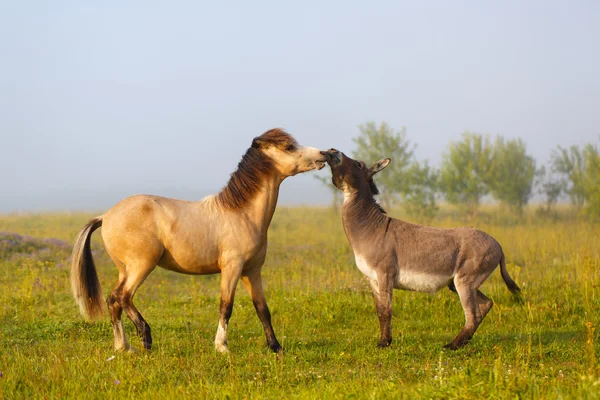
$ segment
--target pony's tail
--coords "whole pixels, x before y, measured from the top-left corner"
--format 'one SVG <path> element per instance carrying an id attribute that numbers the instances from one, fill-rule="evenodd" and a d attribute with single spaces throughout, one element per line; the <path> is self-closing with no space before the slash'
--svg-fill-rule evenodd
<path id="1" fill-rule="evenodd" d="M 506 268 L 506 265 L 504 253 L 503 252 L 500 261 L 500 267 L 501 275 L 506 285 L 511 292 L 512 293 L 516 295 L 520 295 L 521 294 L 521 290 L 519 287 L 510 276 Z"/>
<path id="2" fill-rule="evenodd" d="M 79 306 L 81 314 L 88 320 L 94 320 L 101 316 L 104 312 L 104 300 L 102 294 L 101 287 L 93 260 L 90 245 L 90 238 L 93 232 L 102 225 L 102 217 L 96 217 L 88 222 L 88 223 L 79 233 L 75 241 L 72 255 L 71 274 L 71 280 L 73 295 Z"/>

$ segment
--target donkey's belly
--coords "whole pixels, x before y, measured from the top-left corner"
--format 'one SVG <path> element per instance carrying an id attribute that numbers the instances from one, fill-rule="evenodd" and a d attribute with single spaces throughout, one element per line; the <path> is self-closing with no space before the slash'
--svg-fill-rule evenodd
<path id="1" fill-rule="evenodd" d="M 429 293 L 433 293 L 444 287 L 446 287 L 452 282 L 453 276 L 441 275 L 426 273 L 420 271 L 400 269 L 396 283 L 394 287 L 402 290 L 415 291 Z"/>

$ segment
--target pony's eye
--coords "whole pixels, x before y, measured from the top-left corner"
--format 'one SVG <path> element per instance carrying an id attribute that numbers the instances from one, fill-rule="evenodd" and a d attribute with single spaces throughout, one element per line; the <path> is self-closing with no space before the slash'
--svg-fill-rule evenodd
<path id="1" fill-rule="evenodd" d="M 295 150 L 296 147 L 293 145 L 291 144 L 286 147 L 286 151 L 291 151 Z"/>

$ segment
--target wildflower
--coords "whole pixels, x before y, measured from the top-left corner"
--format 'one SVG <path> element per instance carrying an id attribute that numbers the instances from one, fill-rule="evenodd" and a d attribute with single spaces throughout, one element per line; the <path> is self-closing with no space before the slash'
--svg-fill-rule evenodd
<path id="1" fill-rule="evenodd" d="M 37 278 L 36 279 L 33 285 L 35 288 L 36 286 L 43 289 L 43 286 L 39 277 Z"/>
<path id="2" fill-rule="evenodd" d="M 111 360 L 115 359 L 115 356 L 113 355 L 106 359 L 107 362 L 113 361 Z"/>
<path id="3" fill-rule="evenodd" d="M 3 376 L 3 374 L 1 370 L 0 372 L 0 378 L 4 377 Z"/>
<path id="4" fill-rule="evenodd" d="M 119 385 L 120 383 L 120 382 L 117 378 L 115 381 L 115 385 Z"/>

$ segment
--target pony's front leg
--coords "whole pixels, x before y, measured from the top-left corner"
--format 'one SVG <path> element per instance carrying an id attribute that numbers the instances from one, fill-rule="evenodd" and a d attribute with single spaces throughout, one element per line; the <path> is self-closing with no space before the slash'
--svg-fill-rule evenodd
<path id="1" fill-rule="evenodd" d="M 227 339 L 227 329 L 229 320 L 232 314 L 235 293 L 236 287 L 242 271 L 242 265 L 237 263 L 230 263 L 221 270 L 221 289 L 220 312 L 220 318 L 215 340 L 215 349 L 222 353 L 228 352 Z"/>
<path id="2" fill-rule="evenodd" d="M 242 279 L 250 295 L 257 314 L 263 326 L 267 342 L 267 344 L 272 351 L 277 353 L 283 350 L 276 337 L 271 322 L 271 316 L 264 294 L 260 269 L 242 277 Z"/>

